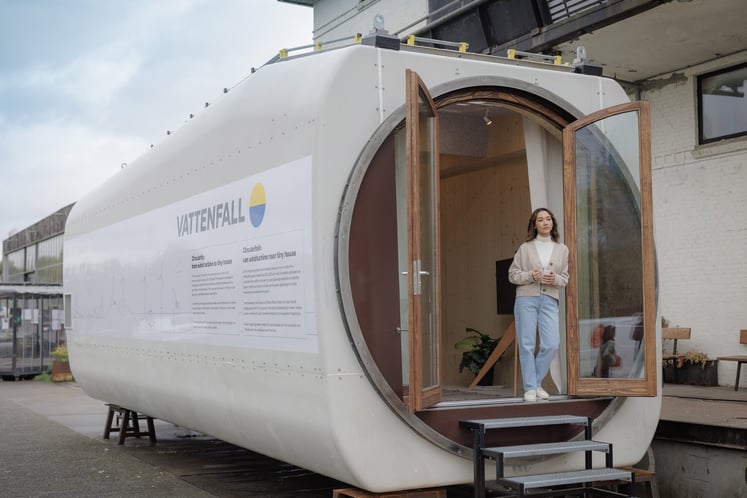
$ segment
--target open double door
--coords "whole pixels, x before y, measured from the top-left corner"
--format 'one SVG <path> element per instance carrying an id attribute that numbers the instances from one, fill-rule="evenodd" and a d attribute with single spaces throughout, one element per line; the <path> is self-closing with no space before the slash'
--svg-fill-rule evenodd
<path id="1" fill-rule="evenodd" d="M 562 131 L 562 191 L 564 242 L 568 247 L 571 278 L 565 292 L 565 317 L 567 372 L 567 395 L 656 396 L 655 282 L 651 195 L 649 108 L 647 102 L 634 102 L 607 108 L 574 121 L 565 119 L 529 98 L 500 91 L 480 90 L 471 94 L 444 98 L 435 103 L 420 77 L 409 69 L 406 76 L 407 100 L 406 122 L 407 248 L 406 266 L 401 273 L 407 276 L 407 308 L 401 327 L 407 329 L 405 381 L 409 411 L 418 412 L 442 400 L 443 378 L 440 214 L 439 109 L 458 101 L 490 101 L 544 121 Z M 600 377 L 595 362 L 599 354 L 599 328 L 612 324 L 617 330 L 618 355 L 625 364 L 611 377 Z"/>

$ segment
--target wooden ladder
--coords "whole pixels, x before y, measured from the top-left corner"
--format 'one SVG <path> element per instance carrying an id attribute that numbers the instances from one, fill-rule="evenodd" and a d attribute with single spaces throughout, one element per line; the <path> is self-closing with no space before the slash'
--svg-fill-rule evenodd
<path id="1" fill-rule="evenodd" d="M 474 468 L 474 498 L 484 498 L 486 490 L 485 467 L 485 459 L 496 460 L 496 484 L 516 489 L 516 498 L 550 496 L 566 493 L 587 493 L 596 496 L 633 497 L 634 475 L 631 471 L 613 468 L 612 443 L 591 440 L 591 420 L 587 417 L 568 415 L 550 416 L 466 420 L 460 421 L 460 427 L 473 432 Z M 497 447 L 485 447 L 485 437 L 487 430 L 538 426 L 565 425 L 581 425 L 584 429 L 584 439 L 569 441 Z M 506 477 L 504 470 L 505 459 L 511 458 L 563 454 L 581 451 L 585 452 L 585 469 L 553 473 Z M 610 482 L 623 481 L 628 483 L 628 493 L 624 494 L 616 491 L 595 488 L 595 483 Z M 592 469 L 592 451 L 605 452 L 605 468 Z"/>

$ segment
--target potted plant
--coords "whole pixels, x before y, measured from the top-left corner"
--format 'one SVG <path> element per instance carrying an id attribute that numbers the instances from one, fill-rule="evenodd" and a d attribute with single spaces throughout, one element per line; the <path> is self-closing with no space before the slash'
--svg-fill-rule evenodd
<path id="1" fill-rule="evenodd" d="M 455 349 L 463 351 L 459 367 L 460 374 L 466 368 L 476 376 L 479 374 L 486 362 L 498 343 L 498 339 L 495 339 L 490 336 L 470 327 L 466 327 L 467 336 L 459 341 L 455 345 Z M 492 369 L 480 380 L 479 385 L 488 385 L 492 384 Z"/>
<path id="2" fill-rule="evenodd" d="M 717 360 L 709 359 L 706 353 L 698 351 L 691 351 L 684 354 L 669 357 L 663 360 L 663 381 L 667 383 L 709 386 L 714 386 L 718 385 L 717 367 Z"/>
<path id="3" fill-rule="evenodd" d="M 58 382 L 71 381 L 73 378 L 69 364 L 68 352 L 67 347 L 63 344 L 59 344 L 50 354 L 53 360 L 52 367 L 52 382 Z"/>

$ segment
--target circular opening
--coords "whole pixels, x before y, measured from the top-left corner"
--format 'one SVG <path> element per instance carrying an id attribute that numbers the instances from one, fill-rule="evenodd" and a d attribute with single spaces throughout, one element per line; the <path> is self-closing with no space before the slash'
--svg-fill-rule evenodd
<path id="1" fill-rule="evenodd" d="M 530 212 L 527 143 L 543 142 L 552 159 L 551 174 L 562 180 L 561 128 L 572 118 L 556 104 L 517 89 L 479 87 L 454 90 L 435 98 L 439 116 L 439 212 L 430 219 L 437 220 L 440 234 L 441 305 L 439 311 L 443 336 L 435 356 L 445 385 L 441 402 L 474 407 L 486 402 L 507 403 L 516 396 L 512 384 L 468 391 L 472 375 L 459 367 L 461 353 L 452 346 L 465 335 L 460 323 L 489 324 L 490 332 L 503 331 L 513 321 L 509 315 L 495 313 L 500 301 L 496 284 L 495 264 L 512 257 L 517 241 L 524 238 L 526 213 Z M 379 127 L 353 169 L 342 204 L 339 226 L 338 275 L 343 309 L 348 331 L 360 360 L 373 385 L 399 415 L 423 435 L 442 446 L 457 452 L 455 442 L 469 446 L 445 426 L 438 416 L 413 415 L 408 408 L 410 390 L 407 280 L 408 208 L 405 110 L 403 106 Z M 513 378 L 513 357 L 497 366 L 496 378 Z M 562 213 L 562 204 L 553 210 Z"/>

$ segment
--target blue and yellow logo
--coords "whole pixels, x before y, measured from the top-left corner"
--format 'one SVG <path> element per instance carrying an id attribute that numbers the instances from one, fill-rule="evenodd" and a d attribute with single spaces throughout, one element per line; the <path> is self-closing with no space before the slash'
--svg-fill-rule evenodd
<path id="1" fill-rule="evenodd" d="M 266 196 L 264 187 L 261 183 L 257 183 L 253 188 L 250 196 L 249 205 L 249 215 L 251 223 L 255 228 L 260 226 L 264 218 L 266 203 Z"/>

